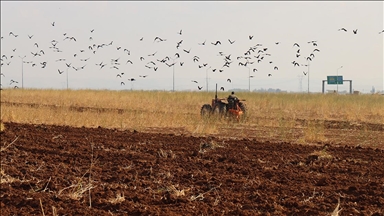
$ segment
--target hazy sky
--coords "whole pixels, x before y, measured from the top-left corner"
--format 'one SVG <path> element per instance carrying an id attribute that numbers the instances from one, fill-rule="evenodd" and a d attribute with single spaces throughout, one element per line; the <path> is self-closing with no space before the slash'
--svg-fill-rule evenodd
<path id="1" fill-rule="evenodd" d="M 175 90 L 198 90 L 198 86 L 202 87 L 202 91 L 206 90 L 206 75 L 208 74 L 209 89 L 213 91 L 215 83 L 227 90 L 234 88 L 249 89 L 249 73 L 253 76 L 250 80 L 251 90 L 263 88 L 278 88 L 289 91 L 308 91 L 308 74 L 310 92 L 321 92 L 322 81 L 330 75 L 340 74 L 347 80 L 353 80 L 353 89 L 369 93 L 373 85 L 377 90 L 383 90 L 384 83 L 383 68 L 383 49 L 384 33 L 379 34 L 383 29 L 383 1 L 300 2 L 254 1 L 219 1 L 207 2 L 203 1 L 155 2 L 144 1 L 90 2 L 43 2 L 1 1 L 1 56 L 7 56 L 2 58 L 1 81 L 3 88 L 16 86 L 21 87 L 22 79 L 22 62 L 21 57 L 25 56 L 23 70 L 24 88 L 53 88 L 62 89 L 67 87 L 67 67 L 69 88 L 111 89 L 115 90 L 130 89 L 144 89 L 173 90 L 173 70 L 175 75 Z M 339 91 L 349 90 L 349 82 L 339 86 Z M 326 85 L 326 89 L 336 89 L 336 85 Z M 306 59 L 312 54 L 312 61 Z M 156 36 L 165 41 L 155 40 Z M 100 62 L 106 65 L 101 69 Z M 297 62 L 299 66 L 294 66 L 293 62 Z M 11 80 L 19 82 L 11 84 Z M 221 44 L 214 45 L 219 40 Z M 347 31 L 339 30 L 344 27 Z M 69 68 L 65 64 L 72 64 Z M 58 70 L 64 71 L 61 75 Z M 41 54 L 35 56 L 31 53 Z M 357 34 L 352 33 L 357 29 Z M 135 81 L 129 81 L 133 77 Z"/>

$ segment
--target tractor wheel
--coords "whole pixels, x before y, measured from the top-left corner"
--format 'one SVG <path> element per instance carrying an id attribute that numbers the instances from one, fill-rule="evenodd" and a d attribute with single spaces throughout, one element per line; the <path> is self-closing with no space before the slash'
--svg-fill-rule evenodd
<path id="1" fill-rule="evenodd" d="M 201 109 L 201 116 L 204 117 L 208 117 L 210 116 L 212 112 L 212 108 L 210 104 L 204 104 Z"/>
<path id="2" fill-rule="evenodd" d="M 223 118 L 221 117 L 225 116 L 226 112 L 227 112 L 226 105 L 224 103 L 220 103 L 220 104 L 216 106 L 214 110 L 214 114 L 219 118 Z"/>
<path id="3" fill-rule="evenodd" d="M 243 115 L 242 115 L 240 120 L 242 120 L 242 121 L 247 119 L 247 108 L 245 104 L 241 103 L 239 103 L 239 106 L 242 111 L 243 111 Z"/>

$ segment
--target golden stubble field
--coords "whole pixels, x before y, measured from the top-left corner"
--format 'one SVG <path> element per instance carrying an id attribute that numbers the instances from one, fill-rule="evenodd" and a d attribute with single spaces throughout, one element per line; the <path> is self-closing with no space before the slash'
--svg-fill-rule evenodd
<path id="1" fill-rule="evenodd" d="M 40 124 L 65 125 L 77 127 L 97 127 L 114 128 L 124 130 L 134 130 L 146 132 L 162 132 L 180 134 L 190 134 L 196 136 L 255 137 L 261 140 L 276 140 L 299 143 L 327 143 L 382 146 L 384 138 L 382 131 L 384 120 L 384 97 L 380 95 L 352 95 L 318 94 L 257 93 L 241 92 L 237 93 L 238 97 L 246 100 L 248 112 L 246 121 L 238 123 L 223 119 L 213 118 L 206 120 L 200 119 L 200 110 L 202 105 L 211 102 L 215 92 L 177 92 L 155 91 L 118 91 L 96 90 L 49 90 L 27 89 L 6 89 L 1 91 L 1 122 L 10 122 Z M 218 97 L 223 98 L 228 96 L 230 92 L 218 92 Z"/>

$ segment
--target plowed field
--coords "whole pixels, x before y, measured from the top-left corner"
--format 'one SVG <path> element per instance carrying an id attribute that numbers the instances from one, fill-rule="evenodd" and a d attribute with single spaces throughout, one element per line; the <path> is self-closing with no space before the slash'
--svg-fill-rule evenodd
<path id="1" fill-rule="evenodd" d="M 65 126 L 37 125 L 13 123 L 4 123 L 6 128 L 1 134 L 1 188 L 0 203 L 1 215 L 329 215 L 334 211 L 340 199 L 340 215 L 384 215 L 384 148 L 352 145 L 334 145 L 330 144 L 308 145 L 260 140 L 254 138 L 196 137 L 184 134 L 178 135 L 157 131 L 149 133 L 100 128 L 77 128 Z"/>

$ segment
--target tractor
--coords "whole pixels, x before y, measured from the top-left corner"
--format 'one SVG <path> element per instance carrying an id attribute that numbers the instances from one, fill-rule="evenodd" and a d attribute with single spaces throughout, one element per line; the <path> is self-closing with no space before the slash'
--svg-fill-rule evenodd
<path id="1" fill-rule="evenodd" d="M 216 116 L 221 118 L 222 117 L 228 118 L 235 119 L 239 121 L 245 118 L 247 111 L 246 104 L 243 102 L 246 100 L 240 100 L 237 98 L 218 98 L 217 93 L 217 83 L 216 85 L 216 90 L 215 97 L 216 98 L 212 99 L 211 104 L 204 104 L 201 108 L 201 116 L 204 117 Z"/>

